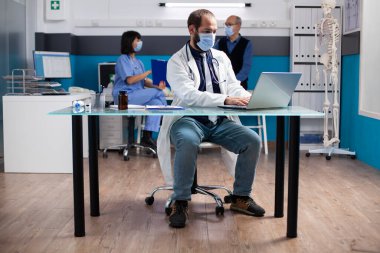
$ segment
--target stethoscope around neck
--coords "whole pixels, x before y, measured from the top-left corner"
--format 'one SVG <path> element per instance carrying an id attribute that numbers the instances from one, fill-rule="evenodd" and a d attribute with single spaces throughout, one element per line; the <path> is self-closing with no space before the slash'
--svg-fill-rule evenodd
<path id="1" fill-rule="evenodd" d="M 208 59 L 207 55 L 208 53 L 211 57 L 211 63 L 212 68 L 208 68 L 210 69 L 210 74 L 212 79 L 216 80 L 217 84 L 219 84 L 218 76 L 216 75 L 214 66 L 217 66 L 215 67 L 219 68 L 219 63 L 217 59 L 213 57 L 211 50 L 208 51 L 204 53 L 206 53 L 206 60 Z M 187 61 L 190 61 L 189 54 L 188 55 L 188 50 L 190 50 L 189 41 L 186 44 L 186 48 L 185 48 L 187 59 Z M 190 66 L 188 66 L 189 70 L 189 77 L 192 79 L 194 79 L 194 75 L 192 70 L 191 70 Z"/>

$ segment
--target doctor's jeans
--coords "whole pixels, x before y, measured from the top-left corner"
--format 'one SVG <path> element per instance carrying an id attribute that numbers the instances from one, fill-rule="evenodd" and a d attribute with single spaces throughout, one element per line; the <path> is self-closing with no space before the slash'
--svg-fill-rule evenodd
<path id="1" fill-rule="evenodd" d="M 128 103 L 130 104 L 141 105 L 167 105 L 166 99 L 164 94 L 161 90 L 154 88 L 148 88 L 144 89 L 141 89 L 133 91 L 128 91 Z M 158 132 L 160 126 L 161 116 L 146 116 L 145 125 L 144 130 Z M 114 98 L 115 103 L 117 101 L 117 97 L 116 99 Z"/>
<path id="2" fill-rule="evenodd" d="M 215 124 L 212 123 L 205 125 L 190 117 L 183 117 L 174 123 L 171 128 L 170 135 L 170 139 L 175 148 L 174 167 L 174 192 L 172 196 L 172 200 L 191 200 L 191 187 L 193 182 L 198 152 L 198 148 L 202 141 L 207 141 L 217 144 L 238 155 L 235 171 L 235 179 L 233 187 L 233 194 L 241 196 L 250 196 L 255 175 L 256 166 L 259 160 L 260 152 L 260 138 L 257 133 L 226 118 L 220 120 Z"/>

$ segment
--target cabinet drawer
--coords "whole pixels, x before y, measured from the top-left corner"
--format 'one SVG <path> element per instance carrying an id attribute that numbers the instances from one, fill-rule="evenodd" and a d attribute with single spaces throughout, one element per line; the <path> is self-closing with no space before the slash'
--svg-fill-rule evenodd
<path id="1" fill-rule="evenodd" d="M 123 135 L 121 131 L 113 131 L 115 132 L 110 131 L 109 132 L 105 132 L 100 135 L 100 138 L 103 139 L 122 139 L 123 137 Z"/>
<path id="2" fill-rule="evenodd" d="M 116 132 L 123 132 L 123 129 L 120 127 L 111 126 L 111 127 L 104 126 L 100 126 L 99 129 L 100 133 L 101 133 L 105 132 L 103 133 Z"/>
<path id="3" fill-rule="evenodd" d="M 105 130 L 109 129 L 116 130 L 120 130 L 124 127 L 120 124 L 99 124 L 99 129 Z"/>
<path id="4" fill-rule="evenodd" d="M 126 143 L 121 143 L 116 141 L 112 142 L 110 141 L 106 141 L 108 142 L 100 142 L 99 144 L 99 148 L 102 149 L 108 148 L 112 146 L 115 146 L 124 144 Z M 116 147 L 115 149 L 117 149 Z"/>

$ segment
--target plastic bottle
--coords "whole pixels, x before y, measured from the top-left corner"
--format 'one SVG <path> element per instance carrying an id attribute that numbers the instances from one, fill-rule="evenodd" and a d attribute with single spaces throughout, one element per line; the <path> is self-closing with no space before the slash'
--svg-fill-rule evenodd
<path id="1" fill-rule="evenodd" d="M 85 103 L 84 105 L 84 101 L 80 100 L 75 100 L 74 102 L 73 100 L 72 107 L 75 108 L 77 110 L 78 110 L 82 107 L 84 107 Z"/>
<path id="2" fill-rule="evenodd" d="M 99 100 L 100 104 L 100 108 L 105 108 L 105 106 L 106 98 L 104 93 L 101 93 L 100 96 L 100 102 Z"/>
<path id="3" fill-rule="evenodd" d="M 84 102 L 80 100 L 75 100 L 74 102 L 73 100 L 72 107 L 73 113 L 80 113 L 84 111 Z"/>
<path id="4" fill-rule="evenodd" d="M 119 91 L 118 100 L 118 109 L 120 110 L 124 110 L 128 109 L 128 94 L 124 91 Z"/>

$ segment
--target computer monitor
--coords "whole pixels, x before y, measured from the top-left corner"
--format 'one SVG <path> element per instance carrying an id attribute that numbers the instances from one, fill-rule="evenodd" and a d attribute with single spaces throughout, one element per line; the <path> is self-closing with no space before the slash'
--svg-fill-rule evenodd
<path id="1" fill-rule="evenodd" d="M 110 82 L 114 83 L 115 69 L 116 62 L 106 62 L 104 63 L 99 63 L 98 66 L 98 77 L 99 93 L 103 88 L 107 88 Z"/>
<path id="2" fill-rule="evenodd" d="M 39 51 L 34 51 L 33 54 L 34 61 L 34 65 L 37 77 L 50 78 L 72 78 L 70 59 L 70 54 L 67 52 L 61 52 Z"/>

